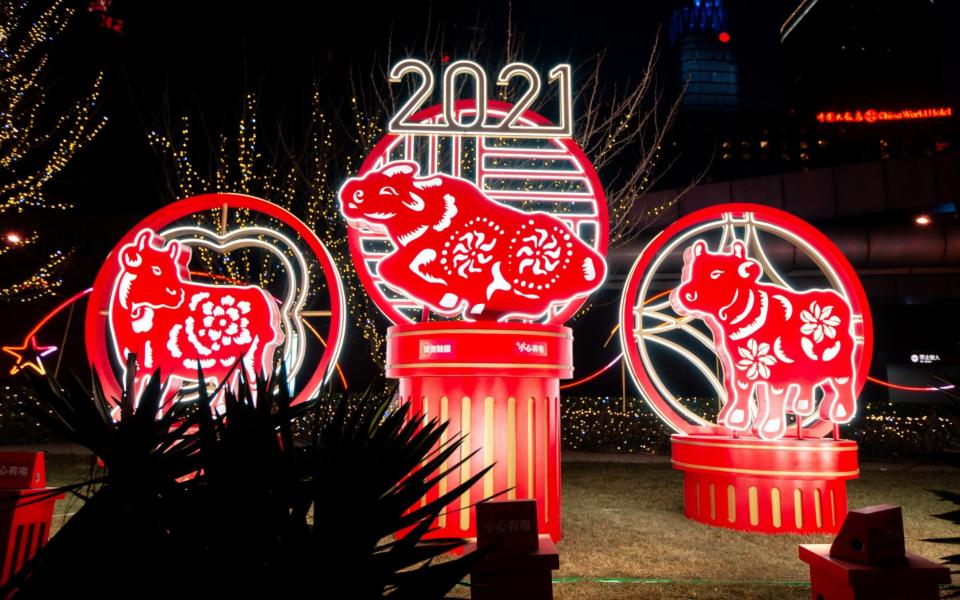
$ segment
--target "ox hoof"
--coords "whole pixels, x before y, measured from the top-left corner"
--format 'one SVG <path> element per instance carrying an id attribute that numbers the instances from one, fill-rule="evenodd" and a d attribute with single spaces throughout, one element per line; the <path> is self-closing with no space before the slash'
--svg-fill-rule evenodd
<path id="1" fill-rule="evenodd" d="M 731 411 L 728 415 L 721 415 L 718 419 L 718 423 L 725 427 L 741 431 L 746 431 L 749 425 L 747 421 L 747 412 L 741 409 L 736 409 Z"/>
<path id="2" fill-rule="evenodd" d="M 770 440 L 780 439 L 785 432 L 785 421 L 780 418 L 774 418 L 766 421 L 755 430 L 758 436 L 763 439 Z"/>
<path id="3" fill-rule="evenodd" d="M 450 293 L 446 293 L 442 298 L 438 304 L 443 308 L 449 309 L 456 306 L 458 302 L 458 297 L 454 294 Z"/>
<path id="4" fill-rule="evenodd" d="M 726 420 L 728 425 L 736 427 L 745 424 L 746 420 L 746 415 L 745 411 L 741 409 L 738 409 L 731 412 L 731 413 Z"/>

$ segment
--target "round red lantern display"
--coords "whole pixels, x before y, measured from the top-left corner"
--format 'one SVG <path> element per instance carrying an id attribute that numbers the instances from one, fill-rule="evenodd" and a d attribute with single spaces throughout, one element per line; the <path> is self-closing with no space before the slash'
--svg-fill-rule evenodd
<path id="1" fill-rule="evenodd" d="M 690 518 L 737 529 L 782 532 L 835 531 L 846 512 L 845 479 L 857 476 L 856 443 L 838 440 L 840 426 L 854 419 L 857 397 L 865 382 L 872 350 L 872 325 L 867 300 L 856 274 L 841 252 L 821 232 L 791 214 L 757 204 L 729 204 L 702 209 L 679 220 L 660 233 L 639 256 L 625 285 L 621 307 L 621 339 L 630 372 L 649 405 L 678 433 L 672 437 L 674 466 L 685 473 L 685 511 Z M 691 393 L 690 379 L 701 379 L 704 393 Z M 834 440 L 818 439 L 833 430 Z"/>

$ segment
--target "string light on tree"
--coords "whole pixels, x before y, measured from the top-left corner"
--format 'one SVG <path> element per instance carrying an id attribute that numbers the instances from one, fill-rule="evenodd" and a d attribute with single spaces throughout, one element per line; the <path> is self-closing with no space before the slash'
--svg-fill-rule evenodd
<path id="1" fill-rule="evenodd" d="M 301 148 L 287 148 L 284 153 L 263 149 L 262 124 L 258 121 L 259 97 L 252 93 L 245 95 L 234 134 L 222 133 L 212 148 L 197 148 L 192 137 L 194 126 L 190 116 L 184 115 L 165 131 L 148 131 L 148 141 L 163 160 L 171 198 L 188 197 L 212 191 L 249 194 L 267 199 L 298 215 L 320 238 L 340 268 L 348 311 L 369 347 L 371 355 L 377 364 L 383 356 L 383 340 L 378 319 L 349 259 L 345 232 L 338 214 L 333 181 L 339 181 L 342 172 L 355 173 L 360 163 L 361 149 L 370 147 L 383 133 L 374 119 L 367 118 L 352 102 L 353 118 L 349 121 L 354 129 L 343 136 L 328 118 L 319 89 L 315 87 L 311 96 L 310 122 Z M 223 261 L 201 248 L 198 253 L 206 271 L 237 281 L 254 282 L 263 287 L 269 286 L 275 274 L 266 258 L 248 250 L 237 251 L 233 260 Z M 221 229 L 221 211 L 212 211 L 197 218 L 197 224 L 213 230 Z M 230 226 L 251 226 L 248 213 L 232 211 Z M 212 169 L 199 169 L 196 164 L 213 164 Z M 344 147 L 356 150 L 344 153 Z"/>
<path id="2" fill-rule="evenodd" d="M 70 106 L 48 106 L 48 91 L 43 87 L 51 74 L 49 59 L 54 41 L 67 28 L 74 11 L 64 7 L 64 0 L 56 0 L 31 21 L 24 18 L 32 9 L 29 2 L 7 2 L 0 5 L 0 217 L 19 216 L 32 209 L 66 210 L 71 203 L 49 197 L 47 191 L 49 184 L 75 157 L 80 150 L 98 135 L 106 122 L 106 117 L 96 115 L 104 78 L 99 73 L 89 89 Z M 0 280 L 0 299 L 30 302 L 56 293 L 60 282 L 53 274 L 63 263 L 68 253 L 58 250 L 50 253 L 33 275 L 22 281 L 11 283 Z M 21 247 L 38 242 L 37 232 L 18 231 L 5 234 L 5 244 L 0 250 L 0 257 L 13 247 Z"/>

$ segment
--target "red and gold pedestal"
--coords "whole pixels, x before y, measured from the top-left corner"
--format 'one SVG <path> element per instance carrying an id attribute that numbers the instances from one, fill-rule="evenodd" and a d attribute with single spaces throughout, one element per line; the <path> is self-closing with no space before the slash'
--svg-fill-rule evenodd
<path id="1" fill-rule="evenodd" d="M 771 533 L 837 533 L 847 512 L 846 481 L 859 475 L 857 448 L 855 441 L 826 439 L 783 439 L 775 441 L 704 434 L 676 434 L 671 437 L 673 467 L 684 472 L 684 503 L 686 517 L 711 525 L 745 531 Z"/>
<path id="2" fill-rule="evenodd" d="M 561 539 L 560 444 L 559 379 L 572 377 L 572 334 L 569 328 L 552 324 L 429 322 L 394 326 L 388 330 L 386 376 L 399 379 L 399 400 L 410 404 L 412 411 L 426 421 L 435 418 L 450 422 L 441 443 L 461 434 L 465 441 L 449 462 L 475 454 L 458 470 L 446 476 L 428 495 L 428 500 L 440 496 L 489 465 L 495 465 L 470 491 L 451 503 L 437 521 L 434 537 L 476 537 L 475 503 L 508 489 L 501 499 L 537 499 L 539 532 L 548 533 L 555 542 Z"/>

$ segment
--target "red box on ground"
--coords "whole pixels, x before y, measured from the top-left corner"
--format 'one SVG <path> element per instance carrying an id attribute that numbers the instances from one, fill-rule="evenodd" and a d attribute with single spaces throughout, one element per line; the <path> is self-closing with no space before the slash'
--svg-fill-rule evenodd
<path id="1" fill-rule="evenodd" d="M 43 452 L 0 452 L 0 585 L 7 583 L 11 578 L 48 540 L 55 502 L 64 495 L 51 492 L 46 486 Z"/>
<path id="2" fill-rule="evenodd" d="M 805 544 L 799 546 L 799 558 L 810 565 L 811 587 L 811 597 L 815 600 L 931 600 L 939 598 L 939 584 L 950 584 L 950 570 L 944 566 L 909 552 L 905 553 L 903 562 L 880 566 L 866 565 L 830 556 L 830 544 Z"/>
<path id="3" fill-rule="evenodd" d="M 537 502 L 533 500 L 482 501 L 476 509 L 478 540 L 465 546 L 465 554 L 487 547 L 489 552 L 476 564 L 471 572 L 471 599 L 476 600 L 552 600 L 552 571 L 559 568 L 559 555 L 550 534 L 538 535 L 536 524 Z"/>

